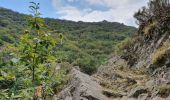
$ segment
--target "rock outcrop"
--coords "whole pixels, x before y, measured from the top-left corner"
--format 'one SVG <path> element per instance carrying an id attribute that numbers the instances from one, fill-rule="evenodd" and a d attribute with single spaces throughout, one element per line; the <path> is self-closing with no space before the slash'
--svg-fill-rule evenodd
<path id="1" fill-rule="evenodd" d="M 168 41 L 168 44 L 170 39 L 169 32 L 168 34 L 160 35 L 162 36 L 158 37 L 157 41 L 153 40 L 150 40 L 149 44 L 147 43 L 143 43 L 140 41 L 133 44 L 135 45 L 128 49 L 132 51 L 129 51 L 129 53 L 127 49 L 127 55 L 120 56 L 114 55 L 108 62 L 108 64 L 101 66 L 96 73 L 91 76 L 85 74 L 76 69 L 73 68 L 69 75 L 70 76 L 70 80 L 68 85 L 56 96 L 55 100 L 170 100 L 170 68 L 169 49 L 167 49 L 165 57 L 163 58 L 163 62 L 160 63 L 162 64 L 157 64 L 153 63 L 152 58 L 155 53 L 158 49 L 162 47 L 161 43 L 162 44 Z M 127 59 L 126 60 L 127 56 L 132 55 L 137 59 L 133 61 L 133 65 L 131 62 L 132 62 L 131 58 Z M 130 62 L 131 64 L 128 63 Z"/>
<path id="2" fill-rule="evenodd" d="M 93 77 L 90 76 L 83 73 L 76 69 L 72 69 L 72 71 L 70 73 L 70 81 L 66 88 L 58 94 L 57 98 L 54 100 L 111 100 L 111 99 L 107 97 L 107 96 L 103 94 L 104 89 L 95 81 L 94 81 Z"/>
<path id="3" fill-rule="evenodd" d="M 141 24 L 138 31 L 133 38 L 133 42 L 124 47 L 122 55 L 115 55 L 110 59 L 106 65 L 102 65 L 94 75 L 90 76 L 84 74 L 77 70 L 73 69 L 70 74 L 71 78 L 70 77 L 70 82 L 66 88 L 58 95 L 58 100 L 170 100 L 170 15 L 170 10 L 166 8 L 167 7 L 170 7 L 169 1 L 167 0 L 166 1 L 167 4 L 165 8 L 167 10 L 165 18 L 159 15 L 156 18 L 161 17 L 159 21 L 155 19 L 155 16 L 150 13 L 152 17 L 151 17 L 143 24 Z M 157 0 L 150 3 L 156 2 L 154 4 L 162 4 Z M 147 11 L 145 8 L 143 12 Z M 163 3 L 166 0 L 162 0 Z M 141 13 L 139 10 L 139 14 Z"/>

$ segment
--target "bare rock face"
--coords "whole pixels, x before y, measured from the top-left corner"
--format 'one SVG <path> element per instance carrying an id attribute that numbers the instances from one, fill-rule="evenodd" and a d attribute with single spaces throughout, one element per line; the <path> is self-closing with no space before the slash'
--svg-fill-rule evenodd
<path id="1" fill-rule="evenodd" d="M 70 74 L 70 82 L 66 88 L 58 94 L 57 98 L 54 99 L 57 100 L 111 100 L 103 94 L 103 89 L 98 83 L 93 80 L 93 78 L 83 73 L 78 70 L 74 69 L 73 68 Z"/>

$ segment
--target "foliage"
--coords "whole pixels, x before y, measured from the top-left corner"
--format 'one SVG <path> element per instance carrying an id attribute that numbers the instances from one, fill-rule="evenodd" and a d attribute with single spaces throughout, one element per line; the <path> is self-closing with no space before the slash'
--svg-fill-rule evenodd
<path id="1" fill-rule="evenodd" d="M 39 92 L 37 89 L 42 86 L 41 90 L 46 92 L 45 93 L 43 92 L 38 94 L 43 94 L 40 98 L 44 100 L 45 98 L 45 94 L 47 97 L 53 95 L 55 91 L 52 89 L 54 85 L 52 84 L 58 84 L 54 86 L 56 86 L 63 85 L 67 79 L 65 73 L 66 75 L 66 70 L 64 69 L 57 73 L 60 69 L 56 70 L 56 64 L 57 66 L 56 60 L 57 60 L 55 56 L 54 55 L 54 48 L 56 47 L 58 40 L 63 38 L 62 37 L 60 33 L 59 38 L 60 39 L 56 39 L 58 38 L 51 35 L 53 34 L 48 33 L 48 29 L 44 27 L 45 25 L 43 19 L 39 18 L 40 14 L 38 10 L 39 8 L 39 2 L 38 4 L 33 2 L 30 3 L 33 5 L 29 6 L 33 13 L 33 17 L 30 17 L 29 22 L 29 27 L 24 33 L 20 35 L 19 40 L 12 44 L 7 43 L 5 48 L 6 50 L 1 53 L 3 58 L 1 59 L 1 65 L 2 65 L 0 73 L 0 82 L 2 82 L 0 85 L 0 89 L 3 93 L 0 93 L 0 99 L 15 99 L 20 100 L 27 99 L 29 100 L 34 98 L 34 99 L 38 97 L 38 95 L 36 95 L 37 91 Z"/>
<path id="2" fill-rule="evenodd" d="M 167 18 L 170 18 L 170 1 L 168 0 L 150 0 L 149 4 L 148 2 L 148 7 L 144 7 L 138 11 L 138 12 L 134 14 L 134 17 L 137 19 L 138 23 L 138 24 L 142 25 L 140 24 L 144 24 L 154 21 L 154 20 L 161 21 L 167 20 Z"/>
<path id="3" fill-rule="evenodd" d="M 125 55 L 123 53 L 125 52 L 123 51 L 128 49 L 134 44 L 135 40 L 134 38 L 127 38 L 125 39 L 116 45 L 116 52 L 122 55 L 122 54 Z"/>
<path id="4" fill-rule="evenodd" d="M 62 33 L 62 38 L 60 42 L 55 49 L 54 55 L 58 58 L 58 62 L 68 62 L 72 64 L 80 66 L 81 70 L 84 72 L 92 74 L 92 72 L 95 72 L 96 68 L 100 65 L 106 63 L 107 60 L 109 55 L 115 50 L 116 45 L 129 36 L 137 30 L 134 27 L 126 26 L 122 24 L 114 22 L 109 22 L 105 21 L 101 22 L 95 22 L 91 23 L 87 22 L 77 22 L 62 20 L 53 19 L 49 18 L 45 18 L 45 24 L 50 31 L 50 32 L 54 37 L 60 35 L 56 33 Z M 18 42 L 21 33 L 22 34 L 23 33 L 23 29 L 29 29 L 28 25 L 29 24 L 25 21 L 30 18 L 30 15 L 26 15 L 15 12 L 12 11 L 4 8 L 0 8 L 0 20 L 8 20 L 10 24 L 9 24 L 5 27 L 0 27 L 0 36 L 4 34 L 15 43 Z M 86 65 L 83 60 L 85 59 L 89 59 L 91 61 L 85 61 L 89 63 Z M 2 44 L 7 43 L 9 42 L 2 40 Z M 91 69 L 89 68 L 92 67 Z"/>
<path id="5" fill-rule="evenodd" d="M 5 100 L 21 100 L 25 99 L 28 100 L 33 99 L 33 95 L 35 95 L 37 87 L 41 86 L 42 84 L 46 83 L 46 95 L 49 100 L 52 95 L 59 92 L 64 86 L 67 82 L 68 78 L 67 75 L 72 65 L 76 66 L 80 66 L 82 71 L 89 74 L 93 74 L 101 64 L 105 64 L 109 55 L 114 51 L 117 44 L 124 40 L 132 34 L 136 29 L 133 27 L 127 26 L 114 22 L 109 22 L 105 21 L 96 23 L 96 22 L 91 23 L 85 22 L 77 22 L 61 20 L 46 18 L 44 19 L 40 18 L 40 14 L 38 11 L 40 5 L 33 2 L 29 9 L 32 9 L 33 15 L 27 15 L 18 13 L 4 8 L 0 8 L 0 99 Z M 28 18 L 30 20 L 27 22 Z"/>
<path id="6" fill-rule="evenodd" d="M 91 74 L 96 71 L 97 67 L 102 64 L 106 63 L 109 54 L 110 55 L 115 49 L 115 45 L 126 38 L 130 36 L 135 30 L 134 28 L 124 26 L 124 25 L 118 23 L 102 22 L 94 23 L 82 22 L 62 21 L 64 20 L 59 21 L 55 21 L 52 19 L 46 18 L 48 19 L 45 19 L 48 26 L 53 29 L 56 29 L 64 34 L 63 41 L 63 45 L 59 48 L 61 49 L 57 50 L 56 55 L 63 56 L 60 60 L 64 62 L 68 62 L 80 67 L 82 71 L 86 73 Z"/>

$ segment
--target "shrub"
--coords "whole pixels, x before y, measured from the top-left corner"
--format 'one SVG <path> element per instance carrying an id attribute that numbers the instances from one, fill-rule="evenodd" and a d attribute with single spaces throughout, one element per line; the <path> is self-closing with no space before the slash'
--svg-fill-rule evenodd
<path id="1" fill-rule="evenodd" d="M 146 24 L 154 20 L 161 21 L 163 21 L 170 17 L 169 14 L 170 16 L 170 9 L 169 11 L 170 7 L 170 3 L 169 0 L 150 0 L 150 2 L 149 2 L 147 7 L 144 7 L 138 11 L 138 12 L 134 14 L 134 17 L 137 19 L 138 23 L 138 24 L 143 25 L 141 24 Z"/>
<path id="2" fill-rule="evenodd" d="M 13 43 L 13 41 L 12 37 L 6 35 L 2 35 L 1 37 L 0 35 L 0 39 L 4 41 L 9 43 Z"/>
<path id="3" fill-rule="evenodd" d="M 96 62 L 97 63 L 95 58 L 89 57 L 85 57 L 87 58 L 81 58 L 77 59 L 74 63 L 75 66 L 80 66 L 81 70 L 86 73 L 91 75 L 92 74 L 96 71 L 97 71 L 97 67 L 96 64 L 97 66 Z"/>
<path id="4" fill-rule="evenodd" d="M 7 27 L 10 23 L 8 20 L 0 20 L 0 27 Z"/>
<path id="5" fill-rule="evenodd" d="M 116 49 L 118 50 L 115 50 L 119 53 L 122 53 L 123 50 L 128 48 L 133 44 L 134 40 L 131 38 L 127 38 L 121 42 L 118 44 L 117 43 Z"/>
<path id="6" fill-rule="evenodd" d="M 64 85 L 66 77 L 65 76 L 65 70 L 59 70 L 62 72 L 58 73 L 56 71 L 56 58 L 54 55 L 54 48 L 56 47 L 57 43 L 57 38 L 53 37 L 49 32 L 47 28 L 45 27 L 43 19 L 40 18 L 39 7 L 39 3 L 37 3 L 31 2 L 31 4 L 30 9 L 31 9 L 33 13 L 33 17 L 30 18 L 29 23 L 30 27 L 29 30 L 25 30 L 25 32 L 21 35 L 19 40 L 18 43 L 14 44 L 9 44 L 8 49 L 10 52 L 8 53 L 9 57 L 7 64 L 4 68 L 1 69 L 0 74 L 0 82 L 2 82 L 2 80 L 4 84 L 8 84 L 3 88 L 8 89 L 8 98 L 11 100 L 17 99 L 18 100 L 24 100 L 22 99 L 31 100 L 33 99 L 38 100 L 35 98 L 40 98 L 43 100 L 45 100 L 45 97 L 53 95 L 54 91 L 52 91 L 52 87 L 55 83 L 61 86 L 61 84 Z M 3 37 L 3 39 L 7 40 L 7 37 Z M 37 91 L 40 92 L 38 96 Z M 38 90 L 41 89 L 41 92 Z M 46 91 L 47 92 L 42 92 L 42 91 Z M 62 39 L 61 37 L 60 35 L 60 39 Z M 12 84 L 10 84 L 11 82 L 12 80 Z M 4 59 L 1 60 L 4 61 Z"/>
<path id="7" fill-rule="evenodd" d="M 2 40 L 0 38 L 0 47 L 4 45 L 2 44 L 4 44 Z"/>

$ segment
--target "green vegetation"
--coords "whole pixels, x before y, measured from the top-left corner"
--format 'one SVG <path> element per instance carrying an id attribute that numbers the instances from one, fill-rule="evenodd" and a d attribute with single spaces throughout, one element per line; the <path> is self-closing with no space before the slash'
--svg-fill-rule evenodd
<path id="1" fill-rule="evenodd" d="M 80 22 L 76 22 L 46 18 L 44 19 L 39 17 L 42 15 L 38 12 L 39 4 L 32 2 L 30 8 L 34 15 L 26 15 L 15 12 L 4 8 L 0 8 L 0 73 L 0 99 L 7 100 L 18 100 L 38 98 L 39 97 L 49 99 L 55 94 L 59 92 L 64 86 L 67 82 L 68 78 L 67 75 L 72 66 L 79 66 L 82 71 L 89 74 L 93 74 L 101 64 L 105 64 L 110 54 L 116 49 L 116 45 L 130 36 L 136 29 L 133 27 L 125 26 L 125 25 L 114 22 L 113 23 L 105 21 L 96 23 Z M 45 92 L 42 91 L 45 90 Z"/>
<path id="2" fill-rule="evenodd" d="M 116 52 L 122 54 L 123 52 L 123 50 L 127 49 L 129 47 L 134 43 L 134 39 L 129 37 L 125 39 L 124 40 L 117 44 L 117 48 Z"/>
<path id="3" fill-rule="evenodd" d="M 108 55 L 110 55 L 114 51 L 117 44 L 118 43 L 131 35 L 135 30 L 134 28 L 125 26 L 121 24 L 105 22 L 105 21 L 97 23 L 91 23 L 77 22 L 77 23 L 69 21 L 64 21 L 66 22 L 61 21 L 57 22 L 52 19 L 46 19 L 47 24 L 53 29 L 57 29 L 60 32 L 64 34 L 63 44 L 56 53 L 60 55 L 62 58 L 58 59 L 64 62 L 68 62 L 80 67 L 84 72 L 90 74 L 94 72 L 97 68 L 99 65 L 104 64 L 106 63 Z M 51 24 L 52 23 L 55 25 L 51 26 Z"/>
<path id="4" fill-rule="evenodd" d="M 68 62 L 74 65 L 80 66 L 81 70 L 86 73 L 91 74 L 96 70 L 99 65 L 106 63 L 109 54 L 110 55 L 114 51 L 117 44 L 118 43 L 131 35 L 136 30 L 134 27 L 130 27 L 114 22 L 106 22 L 108 21 L 90 23 L 86 22 L 76 22 L 61 20 L 53 19 L 49 18 L 45 18 L 45 23 L 48 28 L 52 34 L 56 37 L 57 33 L 62 33 L 63 37 L 62 42 L 62 44 L 57 44 L 59 45 L 55 48 L 56 50 L 55 55 L 58 59 L 58 62 Z M 19 35 L 23 33 L 25 31 L 22 29 L 26 29 L 28 28 L 28 24 L 27 20 L 30 16 L 28 15 L 20 14 L 4 8 L 0 8 L 0 21 L 4 23 L 0 26 L 0 44 L 2 45 L 5 43 L 14 43 L 18 42 Z M 3 38 L 7 38 L 8 39 L 3 39 Z"/>
<path id="5" fill-rule="evenodd" d="M 0 99 L 7 100 L 21 100 L 25 99 L 30 100 L 40 100 L 38 99 L 46 100 L 46 98 L 51 98 L 55 93 L 59 91 L 62 86 L 67 82 L 66 72 L 69 67 L 65 68 L 60 68 L 61 66 L 57 69 L 56 57 L 54 56 L 55 48 L 57 44 L 58 40 L 63 38 L 62 37 L 60 33 L 59 38 L 59 39 L 57 39 L 58 37 L 55 37 L 51 35 L 45 27 L 43 19 L 40 18 L 39 7 L 39 3 L 37 4 L 33 2 L 31 2 L 31 4 L 30 9 L 31 9 L 33 13 L 33 17 L 30 17 L 29 24 L 29 30 L 25 30 L 24 34 L 20 35 L 19 38 L 18 43 L 8 44 L 6 44 L 4 48 L 7 50 L 3 50 L 2 54 L 1 52 L 3 58 L 1 59 L 2 63 L 0 74 L 0 83 L 1 81 L 0 88 L 1 92 L 0 95 Z"/>

